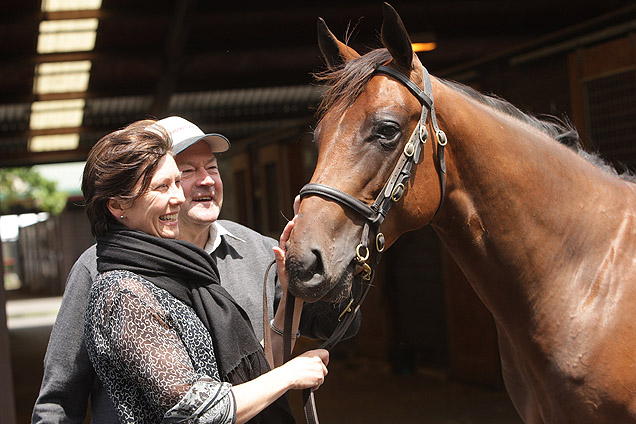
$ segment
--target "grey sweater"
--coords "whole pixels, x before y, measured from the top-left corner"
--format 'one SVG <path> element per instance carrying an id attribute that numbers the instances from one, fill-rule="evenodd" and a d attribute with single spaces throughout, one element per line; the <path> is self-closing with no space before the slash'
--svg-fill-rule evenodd
<path id="1" fill-rule="evenodd" d="M 39 395 L 34 407 L 32 423 L 82 423 L 86 416 L 89 397 L 91 410 L 92 422 L 97 424 L 118 422 L 115 410 L 105 389 L 96 377 L 85 347 L 83 334 L 86 305 L 91 284 L 97 274 L 95 245 L 87 249 L 76 262 L 70 272 L 59 312 L 51 334 L 44 362 L 44 375 Z M 230 221 L 220 219 L 219 223 L 235 237 L 225 235 L 217 249 L 213 253 L 216 257 L 222 285 L 248 313 L 258 339 L 263 338 L 262 285 L 266 270 L 274 258 L 272 247 L 278 244 L 276 240 L 262 235 L 244 226 Z M 336 326 L 340 307 L 322 301 L 304 305 L 300 328 L 302 336 L 326 340 Z M 268 286 L 269 313 L 272 318 L 282 290 L 276 279 L 275 265 L 269 273 Z M 358 332 L 361 320 L 359 314 L 345 336 L 350 338 Z"/>

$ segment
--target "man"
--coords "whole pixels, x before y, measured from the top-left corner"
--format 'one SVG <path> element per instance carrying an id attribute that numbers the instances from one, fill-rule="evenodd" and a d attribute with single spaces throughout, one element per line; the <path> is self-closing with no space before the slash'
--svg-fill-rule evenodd
<path id="1" fill-rule="evenodd" d="M 277 241 L 231 221 L 217 219 L 221 210 L 223 198 L 223 187 L 215 155 L 230 148 L 228 140 L 220 134 L 205 134 L 195 125 L 180 117 L 168 117 L 149 127 L 149 131 L 167 131 L 172 137 L 176 162 L 183 175 L 182 186 L 186 200 L 182 206 L 179 217 L 180 238 L 194 243 L 216 257 L 222 284 L 248 314 L 258 338 L 263 339 L 263 281 L 267 267 L 274 258 L 272 247 L 278 245 Z M 83 339 L 84 314 L 91 283 L 97 274 L 95 245 L 81 255 L 69 274 L 61 306 L 51 334 L 44 362 L 44 375 L 40 392 L 33 411 L 32 423 L 81 423 L 85 420 L 90 394 L 90 408 L 93 423 L 118 423 L 116 413 L 108 395 L 96 376 L 87 354 Z M 304 305 L 300 328 L 301 335 L 326 340 L 337 324 L 339 307 L 321 302 Z M 276 281 L 274 266 L 268 278 L 268 305 L 271 319 L 280 295 L 280 285 Z M 360 323 L 359 315 L 345 336 L 350 337 L 357 333 Z"/>

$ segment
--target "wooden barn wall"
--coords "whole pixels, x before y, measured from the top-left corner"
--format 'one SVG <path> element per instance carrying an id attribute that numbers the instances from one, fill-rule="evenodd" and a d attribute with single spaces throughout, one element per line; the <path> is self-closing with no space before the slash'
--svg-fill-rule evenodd
<path id="1" fill-rule="evenodd" d="M 19 229 L 18 246 L 20 258 L 19 275 L 23 289 L 32 294 L 43 295 L 62 295 L 64 290 L 67 276 L 73 264 L 85 249 L 94 243 L 90 231 L 90 225 L 83 210 L 71 207 L 58 216 L 52 217 L 47 220 Z"/>
<path id="2" fill-rule="evenodd" d="M 385 253 L 385 263 L 383 285 L 379 290 L 386 300 L 389 331 L 388 357 L 395 371 L 403 373 L 413 372 L 417 365 L 438 366 L 446 366 L 448 353 L 446 323 L 446 313 L 441 261 L 441 246 L 437 237 L 429 226 L 417 231 L 406 233 Z"/>
<path id="3" fill-rule="evenodd" d="M 568 63 L 566 56 L 552 56 L 543 59 L 513 65 L 509 61 L 502 64 L 494 64 L 479 71 L 480 77 L 469 83 L 486 94 L 492 93 L 510 102 L 524 112 L 535 114 L 551 114 L 560 117 L 566 116 L 571 118 Z"/>
<path id="4" fill-rule="evenodd" d="M 574 119 L 588 147 L 600 153 L 620 170 L 626 169 L 636 172 L 636 34 L 629 35 L 590 46 L 582 47 L 569 54 L 570 86 Z"/>
<path id="5" fill-rule="evenodd" d="M 60 276 L 61 266 L 62 235 L 58 231 L 58 219 L 55 217 L 20 229 L 18 239 L 21 288 L 31 293 L 47 295 L 59 294 L 63 288 Z"/>

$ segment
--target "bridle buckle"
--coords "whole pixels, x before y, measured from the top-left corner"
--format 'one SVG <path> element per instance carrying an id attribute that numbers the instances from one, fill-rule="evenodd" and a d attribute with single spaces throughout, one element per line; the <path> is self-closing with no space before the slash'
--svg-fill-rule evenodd
<path id="1" fill-rule="evenodd" d="M 354 298 L 352 296 L 349 302 L 341 314 L 339 315 L 338 320 L 340 323 L 341 319 L 345 316 L 345 314 L 349 313 L 353 311 L 351 307 L 354 302 Z"/>

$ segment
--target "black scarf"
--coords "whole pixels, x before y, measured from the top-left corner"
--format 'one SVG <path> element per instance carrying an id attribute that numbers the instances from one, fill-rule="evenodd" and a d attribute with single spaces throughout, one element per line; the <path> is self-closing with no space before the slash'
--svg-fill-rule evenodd
<path id="1" fill-rule="evenodd" d="M 256 378 L 270 369 L 261 346 L 255 335 L 247 314 L 219 283 L 219 275 L 215 260 L 202 249 L 189 242 L 155 237 L 143 232 L 113 225 L 108 233 L 97 239 L 97 266 L 99 273 L 114 270 L 128 270 L 147 279 L 193 309 L 211 335 L 213 341 L 218 369 L 222 380 L 234 384 L 240 384 Z M 285 395 L 275 402 L 250 421 L 256 423 L 294 423 Z"/>

